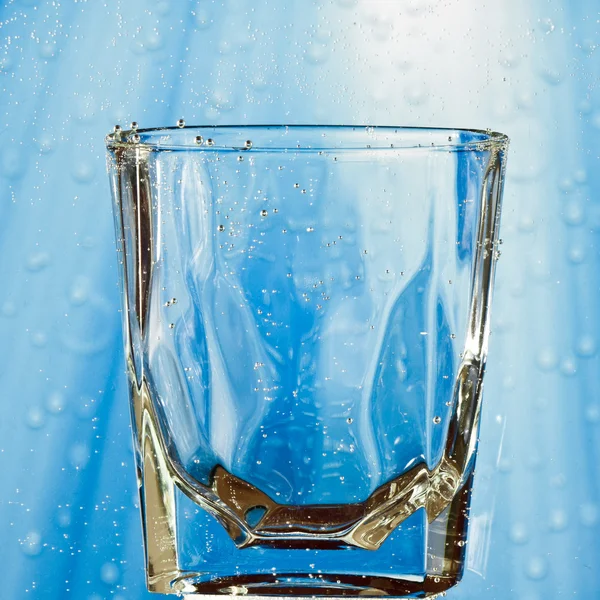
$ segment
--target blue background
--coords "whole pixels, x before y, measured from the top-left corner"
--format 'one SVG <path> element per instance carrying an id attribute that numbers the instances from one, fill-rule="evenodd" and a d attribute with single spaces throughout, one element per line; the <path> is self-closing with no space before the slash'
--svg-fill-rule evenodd
<path id="1" fill-rule="evenodd" d="M 173 124 L 183 116 L 189 124 L 267 123 L 360 123 L 494 128 L 511 136 L 502 230 L 503 254 L 499 264 L 469 553 L 469 570 L 463 583 L 447 598 L 543 600 L 600 595 L 600 518 L 599 279 L 600 189 L 599 0 L 496 1 L 488 0 L 262 0 L 169 1 L 163 0 L 4 1 L 0 10 L 0 397 L 0 553 L 2 598 L 146 599 L 121 341 L 117 263 L 102 137 L 116 124 L 137 120 L 142 127 Z"/>

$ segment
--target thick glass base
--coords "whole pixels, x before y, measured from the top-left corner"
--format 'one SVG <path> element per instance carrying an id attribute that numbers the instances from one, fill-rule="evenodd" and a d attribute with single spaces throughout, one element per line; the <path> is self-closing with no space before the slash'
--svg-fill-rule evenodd
<path id="1" fill-rule="evenodd" d="M 338 575 L 316 575 L 308 574 L 300 575 L 295 573 L 291 574 L 243 576 L 204 581 L 199 578 L 189 578 L 178 581 L 174 586 L 195 591 L 186 593 L 186 598 L 200 598 L 205 595 L 287 596 L 334 597 L 381 597 L 424 598 L 433 597 L 444 592 L 454 585 L 457 581 L 451 578 L 427 577 L 420 581 L 413 581 L 400 576 L 394 577 L 372 576 L 366 575 L 356 576 L 344 574 Z"/>

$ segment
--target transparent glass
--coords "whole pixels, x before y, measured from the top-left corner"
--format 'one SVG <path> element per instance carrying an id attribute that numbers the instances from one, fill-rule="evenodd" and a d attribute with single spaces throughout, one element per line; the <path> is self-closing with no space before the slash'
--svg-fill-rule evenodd
<path id="1" fill-rule="evenodd" d="M 124 325 L 149 590 L 164 593 L 426 597 L 448 589 L 460 580 L 464 567 L 494 269 L 507 137 L 484 131 L 377 127 L 258 127 L 194 127 L 117 131 L 106 138 L 125 302 Z"/>

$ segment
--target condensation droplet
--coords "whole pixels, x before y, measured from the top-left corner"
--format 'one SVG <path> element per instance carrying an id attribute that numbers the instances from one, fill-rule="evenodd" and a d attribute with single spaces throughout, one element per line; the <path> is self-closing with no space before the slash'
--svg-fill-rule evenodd
<path id="1" fill-rule="evenodd" d="M 46 417 L 44 412 L 42 408 L 35 406 L 30 408 L 27 412 L 26 417 L 26 422 L 27 426 L 33 429 L 39 429 L 44 426 L 46 421 Z"/>
<path id="2" fill-rule="evenodd" d="M 100 571 L 100 577 L 102 581 L 106 584 L 111 585 L 115 584 L 119 579 L 120 573 L 117 565 L 111 562 L 106 562 L 108 563 L 103 564 Z"/>
<path id="3" fill-rule="evenodd" d="M 568 376 L 574 376 L 577 372 L 577 364 L 573 358 L 569 357 L 564 359 L 561 363 L 560 370 L 562 374 Z"/>
<path id="4" fill-rule="evenodd" d="M 575 350 L 578 356 L 585 358 L 587 358 L 595 355 L 597 350 L 597 345 L 594 337 L 588 334 L 583 334 L 577 341 Z"/>
<path id="5" fill-rule="evenodd" d="M 3 317 L 10 318 L 15 316 L 17 312 L 17 308 L 15 303 L 11 301 L 5 301 L 2 305 L 0 309 L 0 313 Z"/>
<path id="6" fill-rule="evenodd" d="M 44 269 L 50 264 L 51 260 L 50 255 L 46 252 L 37 252 L 29 256 L 26 263 L 26 268 L 31 272 L 38 272 Z"/>
<path id="7" fill-rule="evenodd" d="M 62 413 L 65 409 L 66 405 L 66 400 L 64 396 L 61 392 L 56 391 L 56 392 L 51 393 L 46 402 L 46 410 L 52 414 L 58 414 Z"/>
<path id="8" fill-rule="evenodd" d="M 563 531 L 567 528 L 568 522 L 566 511 L 557 509 L 552 512 L 550 516 L 550 529 L 555 532 Z"/>
<path id="9" fill-rule="evenodd" d="M 587 406 L 585 410 L 585 419 L 590 423 L 595 424 L 600 422 L 600 405 L 595 403 Z"/>
<path id="10" fill-rule="evenodd" d="M 550 348 L 544 348 L 538 353 L 537 360 L 537 364 L 540 369 L 544 371 L 549 371 L 557 367 L 558 363 L 558 357 L 554 349 Z"/>
<path id="11" fill-rule="evenodd" d="M 537 556 L 531 558 L 527 563 L 525 572 L 528 577 L 533 580 L 540 580 L 544 578 L 547 574 L 548 568 L 546 560 L 543 557 Z"/>
<path id="12" fill-rule="evenodd" d="M 599 522 L 600 512 L 595 504 L 589 503 L 585 503 L 580 506 L 579 512 L 581 523 L 585 526 L 589 527 L 594 526 Z"/>
<path id="13" fill-rule="evenodd" d="M 31 338 L 31 342 L 34 347 L 41 348 L 46 346 L 47 342 L 47 337 L 45 333 L 40 331 L 32 333 Z"/>
<path id="14" fill-rule="evenodd" d="M 42 549 L 42 539 L 41 534 L 37 531 L 33 530 L 26 534 L 25 539 L 21 543 L 21 548 L 24 554 L 33 557 L 37 556 L 41 553 Z"/>
<path id="15" fill-rule="evenodd" d="M 59 527 L 64 528 L 69 527 L 72 521 L 72 517 L 71 512 L 68 508 L 62 507 L 57 510 L 56 521 Z"/>
<path id="16" fill-rule="evenodd" d="M 585 257 L 585 250 L 583 246 L 578 244 L 571 247 L 568 251 L 568 258 L 571 263 L 575 265 L 579 265 L 584 261 Z"/>

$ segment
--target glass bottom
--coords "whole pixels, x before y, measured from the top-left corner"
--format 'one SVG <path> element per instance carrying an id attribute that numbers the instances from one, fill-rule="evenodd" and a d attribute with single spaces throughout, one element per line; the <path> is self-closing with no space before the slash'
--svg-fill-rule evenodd
<path id="1" fill-rule="evenodd" d="M 185 590 L 185 597 L 190 599 L 210 595 L 276 596 L 323 597 L 382 597 L 422 598 L 433 597 L 446 591 L 457 583 L 457 579 L 445 577 L 425 577 L 421 582 L 400 577 L 391 577 L 360 575 L 319 575 L 294 573 L 290 574 L 242 576 L 217 579 L 210 579 L 203 581 L 201 577 L 182 578 L 173 584 L 174 588 Z"/>

